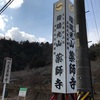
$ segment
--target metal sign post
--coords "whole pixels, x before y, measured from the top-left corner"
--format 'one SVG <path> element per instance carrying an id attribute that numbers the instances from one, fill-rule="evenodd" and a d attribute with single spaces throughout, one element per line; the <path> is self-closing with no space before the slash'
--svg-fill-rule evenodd
<path id="1" fill-rule="evenodd" d="M 6 87 L 6 83 L 4 83 L 3 88 L 2 99 L 3 100 L 4 100 L 5 92 Z"/>
<path id="2" fill-rule="evenodd" d="M 4 86 L 3 87 L 2 100 L 4 100 L 4 99 L 5 94 L 6 84 L 10 82 L 10 75 L 11 71 L 12 59 L 7 57 L 3 60 L 5 61 L 4 65 L 5 69 L 3 73 L 4 73 L 3 77 L 4 75 L 3 80 Z"/>

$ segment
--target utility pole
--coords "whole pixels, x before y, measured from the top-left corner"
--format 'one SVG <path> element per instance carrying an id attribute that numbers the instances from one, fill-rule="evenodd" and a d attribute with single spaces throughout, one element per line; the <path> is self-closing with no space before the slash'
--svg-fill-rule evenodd
<path id="1" fill-rule="evenodd" d="M 86 22 L 85 11 L 85 7 L 84 0 L 74 0 L 74 6 L 75 4 L 74 9 L 75 22 L 76 34 L 76 54 L 77 64 L 76 62 L 77 70 L 77 86 L 78 96 L 77 100 L 87 100 L 89 99 L 92 92 L 91 93 L 92 89 L 92 83 L 91 74 L 91 70 L 89 58 L 88 47 L 87 35 Z"/>

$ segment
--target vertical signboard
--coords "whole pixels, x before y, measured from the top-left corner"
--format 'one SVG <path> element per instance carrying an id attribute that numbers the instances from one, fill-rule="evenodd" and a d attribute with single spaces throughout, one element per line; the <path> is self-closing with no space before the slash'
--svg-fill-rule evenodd
<path id="1" fill-rule="evenodd" d="M 3 83 L 9 83 L 10 79 L 11 67 L 12 63 L 12 59 L 7 57 L 6 59 L 5 57 L 5 69 L 4 74 Z"/>
<path id="2" fill-rule="evenodd" d="M 52 92 L 57 93 L 75 93 L 76 91 L 76 66 L 75 43 L 74 26 L 74 16 L 73 7 L 72 3 L 68 0 L 60 0 L 54 4 L 54 9 L 53 26 L 53 60 L 52 67 L 53 65 L 52 72 Z"/>
<path id="3" fill-rule="evenodd" d="M 66 72 L 65 65 L 65 0 L 61 0 L 63 1 L 59 1 L 54 4 L 54 12 L 53 27 L 53 65 L 52 80 L 52 92 L 62 93 L 66 93 L 66 79 L 65 70 Z"/>
<path id="4" fill-rule="evenodd" d="M 66 0 L 66 60 L 67 64 L 66 62 L 67 66 L 66 64 L 67 70 L 67 93 L 76 93 L 77 89 L 76 88 L 76 60 L 75 45 L 75 36 L 74 21 L 74 7 L 72 3 L 71 4 L 70 0 Z"/>

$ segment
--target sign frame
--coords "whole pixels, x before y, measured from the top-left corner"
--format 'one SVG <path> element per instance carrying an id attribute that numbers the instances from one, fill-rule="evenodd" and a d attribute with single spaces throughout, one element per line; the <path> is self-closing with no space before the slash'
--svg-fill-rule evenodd
<path id="1" fill-rule="evenodd" d="M 54 2 L 53 11 L 53 15 L 54 13 L 53 20 L 53 49 L 52 70 L 52 92 L 55 93 L 75 93 L 77 92 L 76 81 L 76 52 L 75 50 L 76 46 L 75 35 L 74 22 L 74 18 L 73 5 L 70 0 L 60 0 L 55 3 Z"/>

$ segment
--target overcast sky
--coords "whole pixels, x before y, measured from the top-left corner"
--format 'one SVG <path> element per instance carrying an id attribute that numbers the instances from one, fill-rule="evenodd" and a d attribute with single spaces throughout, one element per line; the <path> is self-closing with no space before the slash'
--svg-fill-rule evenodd
<path id="1" fill-rule="evenodd" d="M 5 37 L 9 39 L 10 37 L 13 40 L 19 41 L 23 41 L 28 40 L 31 42 L 36 41 L 40 42 L 44 42 L 47 41 L 51 43 L 52 41 L 52 37 L 53 13 L 53 3 L 54 3 L 59 0 L 14 0 L 14 1 L 0 16 L 0 36 L 1 38 L 5 36 Z M 100 38 L 99 37 L 100 34 L 98 34 L 100 30 L 100 18 L 99 13 L 100 9 L 99 4 L 100 4 L 100 0 L 92 0 L 97 24 L 97 26 L 96 28 L 94 19 L 93 15 L 93 12 L 91 6 L 91 0 L 85 0 L 86 2 L 86 11 L 90 10 L 89 11 L 86 15 L 87 17 L 87 26 L 88 40 L 93 42 L 94 43 L 98 42 Z M 4 7 L 3 6 L 8 0 L 0 0 L 0 8 Z M 98 26 L 98 31 L 97 33 L 97 28 Z M 71 0 L 72 2 L 74 1 L 72 0 Z"/>

